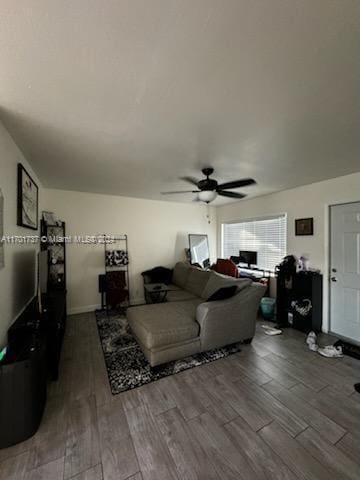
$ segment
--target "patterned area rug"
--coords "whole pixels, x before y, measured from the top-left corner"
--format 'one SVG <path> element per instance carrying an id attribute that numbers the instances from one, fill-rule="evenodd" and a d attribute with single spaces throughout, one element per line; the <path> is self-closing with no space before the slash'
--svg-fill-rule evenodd
<path id="1" fill-rule="evenodd" d="M 172 362 L 155 367 L 151 367 L 132 334 L 125 316 L 117 314 L 111 314 L 107 315 L 105 311 L 96 311 L 96 318 L 98 330 L 104 354 L 111 390 L 114 395 L 140 386 L 170 375 L 222 358 L 241 351 L 240 344 L 238 343 L 203 353 L 196 354 L 183 359 Z"/>

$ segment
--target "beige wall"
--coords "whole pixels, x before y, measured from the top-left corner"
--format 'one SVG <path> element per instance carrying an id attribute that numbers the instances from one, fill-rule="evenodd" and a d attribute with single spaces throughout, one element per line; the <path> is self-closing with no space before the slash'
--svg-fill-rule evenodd
<path id="1" fill-rule="evenodd" d="M 360 173 L 349 175 L 292 189 L 221 207 L 217 209 L 218 235 L 218 251 L 221 252 L 221 224 L 225 222 L 276 214 L 287 213 L 287 252 L 298 256 L 304 253 L 309 253 L 312 267 L 321 269 L 324 276 L 324 304 L 323 327 L 326 332 L 329 328 L 328 273 L 329 267 L 328 263 L 329 255 L 329 222 L 328 217 L 329 205 L 343 203 L 360 201 Z M 295 236 L 295 218 L 314 217 L 314 236 L 303 237 Z"/>
<path id="2" fill-rule="evenodd" d="M 0 347 L 6 343 L 6 333 L 9 326 L 23 309 L 35 293 L 36 263 L 36 254 L 38 250 L 38 245 L 32 246 L 5 244 L 4 250 L 5 256 L 5 267 L 0 269 Z M 17 162 L 22 163 L 39 187 L 39 200 L 41 205 L 42 188 L 38 179 L 1 123 L 0 124 L 0 186 L 4 199 L 4 235 L 33 235 L 38 233 L 33 230 L 17 226 Z M 39 206 L 39 216 L 41 210 L 41 206 Z"/>
<path id="3" fill-rule="evenodd" d="M 143 301 L 143 292 L 141 272 L 157 265 L 172 267 L 174 263 L 184 257 L 184 249 L 188 244 L 187 233 L 207 233 L 209 238 L 212 260 L 216 258 L 216 226 L 215 209 L 199 204 L 184 204 L 77 192 L 46 189 L 44 203 L 47 209 L 55 212 L 57 216 L 66 221 L 68 235 L 127 234 L 129 243 L 130 267 L 130 286 L 132 302 L 137 303 Z M 72 244 L 67 246 L 67 280 L 69 313 L 76 313 L 96 308 L 100 303 L 100 296 L 98 292 L 98 274 L 104 272 L 104 251 L 102 246 L 88 246 L 81 244 Z M 207 214 L 211 215 L 211 224 L 208 224 Z"/>

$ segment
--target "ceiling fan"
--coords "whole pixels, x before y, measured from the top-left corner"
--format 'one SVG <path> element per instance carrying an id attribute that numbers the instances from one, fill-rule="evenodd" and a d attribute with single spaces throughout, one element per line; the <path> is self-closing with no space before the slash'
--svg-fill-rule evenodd
<path id="1" fill-rule="evenodd" d="M 161 194 L 165 195 L 187 193 L 199 193 L 195 201 L 202 201 L 206 203 L 209 203 L 215 199 L 217 195 L 237 199 L 243 199 L 246 195 L 238 192 L 226 191 L 230 189 L 248 186 L 256 184 L 255 180 L 250 178 L 246 178 L 225 183 L 220 184 L 215 180 L 208 177 L 214 173 L 214 169 L 209 167 L 202 169 L 202 172 L 207 178 L 199 181 L 191 177 L 181 177 L 181 179 L 196 186 L 198 190 L 179 191 L 161 192 Z"/>

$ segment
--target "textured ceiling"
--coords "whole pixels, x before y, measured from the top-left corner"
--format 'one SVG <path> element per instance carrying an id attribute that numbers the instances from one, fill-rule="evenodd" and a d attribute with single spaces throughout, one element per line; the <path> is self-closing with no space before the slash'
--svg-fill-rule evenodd
<path id="1" fill-rule="evenodd" d="M 39 175 L 45 186 L 76 190 L 159 199 L 159 191 L 188 189 L 188 185 L 177 178 L 184 175 L 200 177 L 199 168 L 208 165 L 215 167 L 215 178 L 221 181 L 253 176 L 259 185 L 241 190 L 252 195 L 259 195 L 360 170 L 360 0 L 82 0 L 2 0 L 0 6 L 0 115 L 12 135 Z M 192 201 L 192 194 L 171 196 L 171 200 Z"/>

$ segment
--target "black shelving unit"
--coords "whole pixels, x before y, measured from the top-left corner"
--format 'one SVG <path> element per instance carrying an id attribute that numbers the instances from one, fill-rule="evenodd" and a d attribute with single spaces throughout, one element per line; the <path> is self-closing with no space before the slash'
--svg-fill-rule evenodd
<path id="1" fill-rule="evenodd" d="M 55 224 L 47 224 L 42 218 L 41 223 L 41 237 L 42 235 L 41 249 L 47 251 L 48 273 L 47 292 L 41 296 L 43 310 L 42 312 L 43 322 L 46 327 L 47 349 L 47 359 L 50 378 L 57 381 L 59 373 L 59 364 L 62 345 L 66 327 L 67 307 L 66 297 L 67 293 L 66 288 L 66 237 L 65 222 L 58 222 Z"/>
<path id="2" fill-rule="evenodd" d="M 48 240 L 41 242 L 41 250 L 47 250 L 48 254 L 48 291 L 50 292 L 57 291 L 66 292 L 66 259 L 65 222 L 58 222 L 57 224 L 49 225 L 43 220 L 41 220 L 41 237 Z"/>
<path id="3" fill-rule="evenodd" d="M 294 272 L 291 276 L 285 275 L 278 268 L 277 273 L 277 322 L 279 326 L 284 327 L 291 326 L 306 333 L 310 331 L 320 332 L 322 328 L 323 283 L 323 277 L 320 273 L 309 271 L 304 271 Z M 289 321 L 289 314 L 292 319 L 291 324 Z M 301 306 L 306 307 L 301 311 Z"/>

